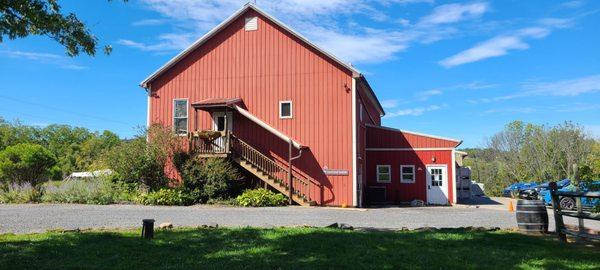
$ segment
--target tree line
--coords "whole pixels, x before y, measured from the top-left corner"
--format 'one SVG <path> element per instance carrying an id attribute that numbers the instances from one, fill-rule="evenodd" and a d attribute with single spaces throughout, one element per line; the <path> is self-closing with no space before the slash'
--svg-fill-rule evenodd
<path id="1" fill-rule="evenodd" d="M 8 147 L 14 147 L 21 144 L 30 144 L 40 146 L 49 151 L 51 157 L 55 159 L 54 165 L 51 172 L 50 178 L 56 180 L 61 179 L 76 171 L 85 171 L 92 170 L 94 163 L 98 161 L 101 155 L 110 149 L 118 145 L 121 141 L 118 135 L 110 131 L 93 132 L 85 128 L 56 124 L 40 127 L 22 124 L 18 121 L 13 122 L 9 122 L 0 117 L 0 151 L 4 150 Z M 23 146 L 19 146 L 13 151 L 24 151 Z M 33 153 L 41 152 L 35 149 L 31 149 Z"/>
<path id="2" fill-rule="evenodd" d="M 488 139 L 484 147 L 478 148 L 464 149 L 469 155 L 464 164 L 472 168 L 472 179 L 485 184 L 486 194 L 495 196 L 501 195 L 502 189 L 513 183 L 520 182 L 537 182 L 556 181 L 567 178 L 578 181 L 587 181 L 600 180 L 600 140 L 592 138 L 580 125 L 570 122 L 566 122 L 552 126 L 527 123 L 520 121 L 515 121 L 506 125 L 504 129 Z"/>

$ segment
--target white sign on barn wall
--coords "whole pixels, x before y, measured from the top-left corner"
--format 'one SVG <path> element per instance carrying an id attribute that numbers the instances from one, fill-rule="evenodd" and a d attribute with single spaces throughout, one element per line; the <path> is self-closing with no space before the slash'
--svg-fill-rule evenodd
<path id="1" fill-rule="evenodd" d="M 325 175 L 336 176 L 345 176 L 349 175 L 349 171 L 348 170 L 338 169 L 330 169 L 324 166 L 323 171 Z"/>

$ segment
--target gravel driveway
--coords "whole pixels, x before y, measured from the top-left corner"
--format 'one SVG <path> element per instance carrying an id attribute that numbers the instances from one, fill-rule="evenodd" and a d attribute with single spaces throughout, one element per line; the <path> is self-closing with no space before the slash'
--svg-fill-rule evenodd
<path id="1" fill-rule="evenodd" d="M 323 226 L 336 222 L 346 223 L 356 227 L 385 228 L 395 229 L 405 227 L 410 228 L 427 227 L 452 227 L 475 226 L 509 228 L 516 228 L 515 214 L 504 210 L 484 208 L 446 207 L 400 208 L 395 207 L 372 209 L 350 209 L 311 207 L 242 208 L 205 206 L 173 207 L 129 205 L 110 205 L 104 206 L 92 205 L 46 204 L 24 204 L 20 205 L 0 205 L 0 233 L 15 233 L 42 232 L 50 229 L 123 228 L 139 227 L 143 218 L 154 218 L 157 223 L 170 222 L 177 226 L 185 226 L 214 225 L 234 227 L 245 226 L 270 227 L 277 226 L 296 226 L 300 225 Z"/>

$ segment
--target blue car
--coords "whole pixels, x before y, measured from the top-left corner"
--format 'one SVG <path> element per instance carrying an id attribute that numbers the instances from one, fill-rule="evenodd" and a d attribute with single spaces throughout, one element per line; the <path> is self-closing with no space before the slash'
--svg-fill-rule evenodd
<path id="1" fill-rule="evenodd" d="M 576 203 L 574 198 L 570 197 L 562 197 L 559 202 L 561 209 L 568 210 L 574 210 L 576 207 Z M 595 182 L 588 183 L 584 182 L 580 183 L 579 187 L 581 191 L 600 191 L 600 181 L 593 181 Z M 575 191 L 575 186 L 566 179 L 556 183 L 560 191 Z M 600 203 L 600 199 L 596 198 L 582 198 L 582 206 L 588 208 L 594 207 Z M 540 196 L 547 205 L 551 205 L 552 201 L 549 189 L 545 189 L 540 192 Z M 565 186 L 564 183 L 568 183 Z M 559 185 L 563 183 L 563 186 Z"/>
<path id="2" fill-rule="evenodd" d="M 528 183 L 522 182 L 518 182 L 520 183 L 514 183 L 509 186 L 503 190 L 503 197 L 513 197 L 513 194 L 518 195 L 519 191 L 532 188 L 537 186 L 537 183 L 533 182 Z"/>

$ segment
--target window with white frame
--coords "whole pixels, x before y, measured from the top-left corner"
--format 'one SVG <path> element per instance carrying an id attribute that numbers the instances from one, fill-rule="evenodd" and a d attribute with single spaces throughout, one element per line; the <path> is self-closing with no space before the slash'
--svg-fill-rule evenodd
<path id="1" fill-rule="evenodd" d="M 188 99 L 174 99 L 173 104 L 173 127 L 176 134 L 181 135 L 186 135 L 188 131 Z"/>
<path id="2" fill-rule="evenodd" d="M 415 183 L 415 166 L 413 165 L 402 165 L 400 166 L 401 174 L 401 179 L 400 177 L 401 183 Z"/>
<path id="3" fill-rule="evenodd" d="M 292 118 L 293 112 L 292 101 L 280 101 L 279 106 L 279 114 L 281 119 L 287 119 Z"/>
<path id="4" fill-rule="evenodd" d="M 377 168 L 377 182 L 382 183 L 390 183 L 391 181 L 391 166 L 389 165 L 377 165 L 376 170 Z"/>

